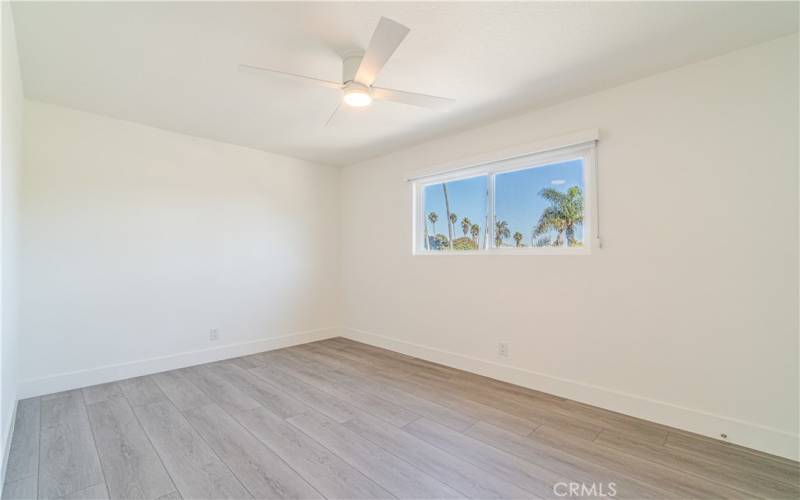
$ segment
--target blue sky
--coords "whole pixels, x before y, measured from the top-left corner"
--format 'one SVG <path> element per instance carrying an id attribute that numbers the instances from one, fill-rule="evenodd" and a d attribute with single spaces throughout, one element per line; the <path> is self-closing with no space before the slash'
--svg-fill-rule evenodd
<path id="1" fill-rule="evenodd" d="M 563 192 L 573 186 L 579 186 L 584 193 L 582 159 L 495 175 L 495 209 L 497 218 L 508 222 L 512 234 L 517 231 L 523 233 L 523 244 L 530 245 L 531 232 L 547 203 L 537 194 L 542 188 L 549 187 Z M 448 196 L 451 211 L 459 215 L 455 233 L 457 237 L 463 236 L 460 223 L 464 216 L 481 226 L 481 239 L 485 228 L 487 176 L 482 176 L 447 183 Z M 439 217 L 436 227 L 436 233 L 447 235 L 446 212 L 441 183 L 425 187 L 425 214 L 435 211 Z M 582 227 L 576 231 L 576 239 L 582 240 Z M 513 239 L 509 238 L 505 244 L 514 245 Z M 429 231 L 433 230 L 428 222 Z"/>

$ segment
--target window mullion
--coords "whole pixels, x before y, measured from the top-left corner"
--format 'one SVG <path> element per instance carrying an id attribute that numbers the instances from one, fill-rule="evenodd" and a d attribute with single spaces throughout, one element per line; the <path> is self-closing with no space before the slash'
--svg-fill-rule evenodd
<path id="1" fill-rule="evenodd" d="M 415 201 L 416 217 L 415 240 L 416 251 L 428 251 L 428 242 L 426 236 L 426 232 L 427 225 L 424 212 L 425 200 L 425 190 L 417 184 L 415 187 Z"/>
<path id="2" fill-rule="evenodd" d="M 495 212 L 495 172 L 488 172 L 487 189 L 487 221 L 485 221 L 485 233 L 484 250 L 491 251 L 494 247 L 494 241 L 492 235 L 496 217 Z"/>

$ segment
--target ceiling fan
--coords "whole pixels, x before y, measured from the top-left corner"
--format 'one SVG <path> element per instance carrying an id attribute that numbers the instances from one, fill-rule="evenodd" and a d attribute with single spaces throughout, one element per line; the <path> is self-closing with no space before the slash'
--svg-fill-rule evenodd
<path id="1" fill-rule="evenodd" d="M 342 93 L 342 102 L 348 106 L 357 107 L 367 106 L 374 100 L 390 101 L 427 108 L 441 108 L 452 104 L 456 100 L 447 98 L 372 86 L 378 75 L 386 63 L 410 31 L 407 27 L 382 16 L 365 51 L 352 51 L 345 54 L 343 60 L 343 75 L 341 83 L 272 69 L 243 64 L 238 66 L 241 71 L 282 76 L 338 90 Z M 341 105 L 341 101 L 325 124 L 329 124 Z"/>

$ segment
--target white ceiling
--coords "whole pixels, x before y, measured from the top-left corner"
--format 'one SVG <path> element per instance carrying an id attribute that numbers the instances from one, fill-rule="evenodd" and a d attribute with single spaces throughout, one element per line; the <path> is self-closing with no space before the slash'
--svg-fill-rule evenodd
<path id="1" fill-rule="evenodd" d="M 790 33 L 798 30 L 798 3 L 734 2 L 654 3 L 569 3 L 563 2 L 519 3 L 322 3 L 130 2 L 43 3 L 18 1 L 13 6 L 26 96 L 32 98 L 171 130 L 329 164 L 346 165 L 440 135 L 611 86 Z M 335 90 L 237 72 L 238 63 L 261 65 L 333 80 L 341 80 L 341 54 L 351 48 L 365 48 L 380 15 L 406 24 L 412 31 L 376 81 L 375 85 L 456 98 L 457 104 L 443 112 L 379 101 L 367 109 L 349 110 L 337 116 L 332 126 L 322 126 L 339 101 Z"/>

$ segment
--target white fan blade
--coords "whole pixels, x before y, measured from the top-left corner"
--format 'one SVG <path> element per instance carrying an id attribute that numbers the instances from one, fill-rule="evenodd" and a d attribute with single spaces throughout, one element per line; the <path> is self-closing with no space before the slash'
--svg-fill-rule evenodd
<path id="1" fill-rule="evenodd" d="M 342 88 L 342 84 L 337 82 L 315 78 L 282 71 L 272 69 L 253 66 L 244 64 L 239 64 L 239 70 L 245 72 L 258 74 L 262 74 L 266 73 L 281 76 L 319 85 L 339 90 Z"/>
<path id="2" fill-rule="evenodd" d="M 441 97 L 383 88 L 376 87 L 372 87 L 370 94 L 375 99 L 396 102 L 416 106 L 430 108 L 444 108 L 454 103 L 455 99 Z"/>
<path id="3" fill-rule="evenodd" d="M 327 127 L 332 121 L 341 107 L 341 100 L 338 105 L 336 107 L 333 112 L 323 126 Z"/>
<path id="4" fill-rule="evenodd" d="M 357 82 L 370 87 L 374 82 L 378 74 L 389 59 L 409 32 L 408 28 L 398 23 L 382 16 L 373 34 L 365 54 L 356 72 L 354 79 Z"/>

